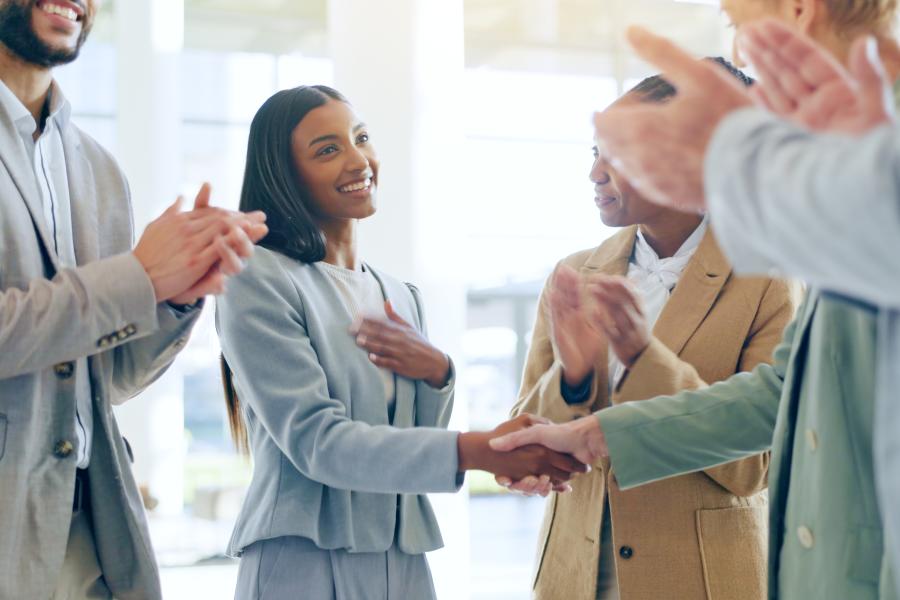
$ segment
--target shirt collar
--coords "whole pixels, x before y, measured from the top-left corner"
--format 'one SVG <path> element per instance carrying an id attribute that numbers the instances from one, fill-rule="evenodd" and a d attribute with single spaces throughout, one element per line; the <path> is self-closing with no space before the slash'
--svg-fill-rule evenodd
<path id="1" fill-rule="evenodd" d="M 32 136 L 36 128 L 35 120 L 27 108 L 2 80 L 0 80 L 0 105 L 7 113 L 22 136 Z M 57 83 L 53 80 L 48 94 L 49 104 L 49 110 L 48 121 L 52 121 L 55 126 L 61 130 L 67 127 L 71 113 L 71 107 Z"/>

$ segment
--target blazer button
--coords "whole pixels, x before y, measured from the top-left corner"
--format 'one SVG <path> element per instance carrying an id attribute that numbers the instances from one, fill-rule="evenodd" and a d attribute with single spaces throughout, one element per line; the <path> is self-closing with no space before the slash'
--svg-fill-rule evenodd
<path id="1" fill-rule="evenodd" d="M 71 378 L 74 373 L 75 367 L 75 362 L 63 362 L 65 363 L 60 363 L 54 366 L 54 371 L 57 377 L 63 380 Z"/>
<path id="2" fill-rule="evenodd" d="M 626 560 L 630 559 L 634 555 L 633 549 L 629 546 L 623 546 L 619 548 L 619 553 L 622 558 Z"/>
<path id="3" fill-rule="evenodd" d="M 814 545 L 814 537 L 812 531 L 808 527 L 804 526 L 800 526 L 797 530 L 798 539 L 802 547 L 806 549 L 812 549 Z"/>
<path id="4" fill-rule="evenodd" d="M 806 429 L 806 437 L 809 448 L 812 452 L 816 452 L 818 445 L 818 437 L 816 431 L 812 429 Z"/>
<path id="5" fill-rule="evenodd" d="M 74 448 L 73 444 L 67 440 L 60 440 L 55 444 L 53 452 L 54 456 L 61 459 L 67 458 L 73 452 Z"/>
<path id="6" fill-rule="evenodd" d="M 134 335 L 137 331 L 137 330 L 134 324 L 128 324 L 124 329 L 125 333 L 129 336 Z"/>
<path id="7" fill-rule="evenodd" d="M 97 343 L 98 348 L 105 348 L 109 346 L 111 342 L 110 343 L 110 339 L 107 335 L 107 337 L 100 338 Z"/>

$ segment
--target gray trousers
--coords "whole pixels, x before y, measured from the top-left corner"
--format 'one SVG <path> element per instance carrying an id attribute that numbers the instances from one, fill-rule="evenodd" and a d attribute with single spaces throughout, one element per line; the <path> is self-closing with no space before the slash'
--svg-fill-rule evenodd
<path id="1" fill-rule="evenodd" d="M 62 571 L 57 582 L 56 588 L 50 600 L 107 600 L 113 598 L 103 578 L 95 545 L 91 521 L 87 510 L 81 510 L 73 514 Z"/>
<path id="2" fill-rule="evenodd" d="M 367 553 L 349 553 L 344 550 L 323 550 L 306 538 L 286 536 L 257 542 L 244 549 L 240 562 L 235 600 L 432 600 L 436 598 L 430 571 L 424 554 L 410 555 L 401 552 L 393 546 L 385 552 Z"/>

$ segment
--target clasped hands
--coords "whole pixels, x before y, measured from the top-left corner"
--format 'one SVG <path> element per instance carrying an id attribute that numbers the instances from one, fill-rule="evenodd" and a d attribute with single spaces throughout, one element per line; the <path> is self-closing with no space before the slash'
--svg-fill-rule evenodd
<path id="1" fill-rule="evenodd" d="M 180 209 L 184 200 L 181 196 L 158 218 L 148 225 L 133 251 L 152 283 L 157 303 L 166 302 L 176 305 L 190 305 L 206 295 L 223 293 L 226 278 L 240 272 L 244 266 L 244 260 L 251 256 L 255 244 L 268 233 L 265 214 L 260 211 L 245 213 L 210 206 L 211 189 L 209 183 L 204 183 L 195 199 L 193 210 L 184 212 Z"/>
<path id="2" fill-rule="evenodd" d="M 651 339 L 650 329 L 639 294 L 625 277 L 600 274 L 581 275 L 569 266 L 559 265 L 551 277 L 546 299 L 546 307 L 554 349 L 564 382 L 571 387 L 579 386 L 593 374 L 594 368 L 607 345 L 626 368 L 630 368 L 647 347 Z M 545 421 L 530 423 L 528 427 L 492 441 L 491 445 L 495 450 L 508 451 L 529 444 L 538 444 L 558 452 L 569 454 L 588 466 L 607 453 L 599 418 L 593 414 L 567 423 L 555 425 Z M 568 491 L 568 485 L 554 482 L 546 477 L 531 475 L 518 480 L 513 477 L 497 476 L 497 482 L 512 490 L 528 495 L 536 494 L 545 496 L 551 491 Z"/>

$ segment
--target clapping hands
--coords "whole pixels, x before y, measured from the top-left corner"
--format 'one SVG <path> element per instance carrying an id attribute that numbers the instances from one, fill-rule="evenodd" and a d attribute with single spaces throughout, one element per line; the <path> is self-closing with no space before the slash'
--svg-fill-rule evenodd
<path id="1" fill-rule="evenodd" d="M 210 206 L 210 184 L 204 184 L 197 195 L 192 210 L 185 212 L 181 210 L 183 200 L 180 196 L 161 216 L 148 225 L 132 253 L 150 278 L 157 303 L 166 301 L 181 305 L 192 304 L 207 294 L 218 294 L 223 291 L 226 278 L 243 270 L 243 260 L 249 258 L 256 243 L 269 232 L 265 224 L 265 216 L 262 212 L 244 213 Z"/>
<path id="2" fill-rule="evenodd" d="M 887 75 L 879 57 L 879 43 L 872 36 L 857 39 L 850 52 L 849 69 L 843 67 L 831 54 L 804 35 L 775 20 L 768 19 L 745 26 L 738 41 L 741 52 L 754 66 L 759 78 L 759 83 L 750 90 L 757 102 L 775 114 L 813 130 L 859 135 L 892 120 L 894 104 Z M 892 41 L 883 38 L 880 42 L 883 50 L 898 54 L 898 49 Z"/>

